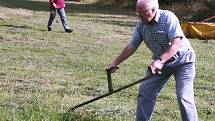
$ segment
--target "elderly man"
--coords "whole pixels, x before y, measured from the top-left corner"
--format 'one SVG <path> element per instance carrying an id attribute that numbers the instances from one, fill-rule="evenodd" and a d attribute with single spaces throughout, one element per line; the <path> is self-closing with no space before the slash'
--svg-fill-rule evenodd
<path id="1" fill-rule="evenodd" d="M 152 57 L 152 61 L 145 75 L 148 77 L 154 75 L 154 78 L 149 79 L 141 83 L 139 89 L 139 93 L 137 98 L 137 102 L 136 121 L 146 121 L 151 120 L 157 98 L 160 92 L 172 74 L 175 78 L 176 84 L 176 90 L 177 98 L 181 113 L 182 121 L 197 121 L 198 117 L 196 108 L 194 98 L 193 84 L 195 76 L 195 53 L 188 40 L 185 36 L 182 30 L 178 19 L 175 14 L 169 11 L 159 9 L 158 0 L 138 0 L 136 7 L 137 14 L 140 18 L 136 25 L 136 27 L 131 40 L 121 53 L 121 54 L 114 59 L 111 64 L 107 65 L 107 69 L 112 69 L 112 73 L 116 71 L 118 65 L 125 60 L 134 53 L 140 44 L 144 42 L 151 51 L 153 55 Z"/>
<path id="2" fill-rule="evenodd" d="M 65 9 L 64 11 L 65 5 L 64 0 L 49 0 L 50 4 L 50 15 L 48 23 L 48 31 L 51 31 L 52 29 L 52 24 L 55 17 L 58 11 L 59 16 L 60 14 L 61 21 L 63 25 L 65 32 L 71 33 L 73 30 L 71 30 L 67 22 L 66 18 Z"/>

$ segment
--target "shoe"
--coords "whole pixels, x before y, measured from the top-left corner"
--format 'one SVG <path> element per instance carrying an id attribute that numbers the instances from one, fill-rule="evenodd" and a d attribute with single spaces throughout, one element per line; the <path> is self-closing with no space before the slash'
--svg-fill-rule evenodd
<path id="1" fill-rule="evenodd" d="M 48 31 L 51 31 L 53 29 L 49 27 L 48 26 Z"/>
<path id="2" fill-rule="evenodd" d="M 65 32 L 70 33 L 74 30 L 69 29 L 65 29 Z"/>

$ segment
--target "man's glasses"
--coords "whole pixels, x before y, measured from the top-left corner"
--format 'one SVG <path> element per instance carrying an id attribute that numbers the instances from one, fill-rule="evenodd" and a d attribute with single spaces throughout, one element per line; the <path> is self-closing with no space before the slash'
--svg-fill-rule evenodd
<path id="1" fill-rule="evenodd" d="M 152 9 L 148 9 L 146 10 L 141 10 L 141 12 L 136 12 L 136 15 L 140 17 L 141 17 L 147 14 L 147 12 L 148 12 Z"/>
<path id="2" fill-rule="evenodd" d="M 136 15 L 140 17 L 144 16 L 144 13 L 140 13 L 136 12 Z"/>

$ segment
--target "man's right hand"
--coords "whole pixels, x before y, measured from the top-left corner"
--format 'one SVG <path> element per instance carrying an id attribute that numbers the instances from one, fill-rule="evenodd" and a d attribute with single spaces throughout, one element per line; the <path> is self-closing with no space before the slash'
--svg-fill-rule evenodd
<path id="1" fill-rule="evenodd" d="M 118 69 L 120 68 L 116 65 L 114 64 L 109 64 L 106 68 L 106 72 L 110 71 L 108 72 L 113 73 Z"/>

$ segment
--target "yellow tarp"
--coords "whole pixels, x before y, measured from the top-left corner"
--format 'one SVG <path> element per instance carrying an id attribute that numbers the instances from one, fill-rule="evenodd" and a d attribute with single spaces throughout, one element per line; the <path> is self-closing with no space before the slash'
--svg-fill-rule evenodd
<path id="1" fill-rule="evenodd" d="M 185 22 L 181 24 L 182 29 L 186 37 L 191 38 L 207 39 L 215 39 L 215 23 L 198 22 L 197 22 Z"/>

